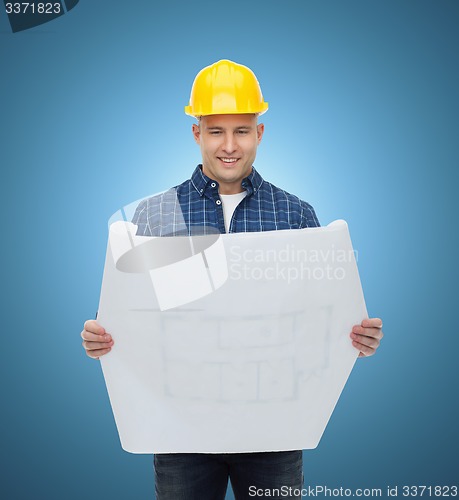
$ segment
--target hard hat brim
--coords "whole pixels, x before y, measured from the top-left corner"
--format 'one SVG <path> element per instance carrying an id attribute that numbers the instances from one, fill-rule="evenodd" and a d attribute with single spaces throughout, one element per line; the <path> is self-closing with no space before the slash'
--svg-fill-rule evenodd
<path id="1" fill-rule="evenodd" d="M 216 115 L 235 114 L 254 114 L 261 115 L 265 113 L 268 109 L 268 102 L 263 102 L 261 108 L 262 109 L 258 109 L 249 110 L 251 109 L 240 111 L 236 111 L 233 109 L 220 109 L 217 111 L 208 110 L 204 110 L 200 113 L 196 112 L 190 104 L 184 107 L 185 114 L 195 117 L 202 116 Z"/>

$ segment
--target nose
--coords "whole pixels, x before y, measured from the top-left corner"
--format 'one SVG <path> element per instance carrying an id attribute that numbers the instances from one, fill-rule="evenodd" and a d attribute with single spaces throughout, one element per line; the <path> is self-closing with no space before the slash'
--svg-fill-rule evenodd
<path id="1" fill-rule="evenodd" d="M 236 149 L 236 143 L 233 134 L 225 134 L 223 146 L 223 151 L 227 154 L 229 155 L 233 153 Z"/>

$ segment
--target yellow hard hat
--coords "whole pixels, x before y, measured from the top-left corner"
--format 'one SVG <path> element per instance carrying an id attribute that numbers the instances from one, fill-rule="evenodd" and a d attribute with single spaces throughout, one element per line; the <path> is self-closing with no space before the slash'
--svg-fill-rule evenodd
<path id="1" fill-rule="evenodd" d="M 189 104 L 185 109 L 185 113 L 191 116 L 200 116 L 222 114 L 241 114 L 254 113 L 261 114 L 267 111 L 268 103 L 264 101 L 260 86 L 254 73 L 247 67 L 228 60 L 221 60 L 204 68 L 197 74 L 192 87 Z"/>

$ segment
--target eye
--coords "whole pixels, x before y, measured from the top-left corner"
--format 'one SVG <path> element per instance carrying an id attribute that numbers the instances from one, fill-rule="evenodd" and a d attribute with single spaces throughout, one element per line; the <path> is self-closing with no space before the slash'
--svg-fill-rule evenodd
<path id="1" fill-rule="evenodd" d="M 248 131 L 246 130 L 239 130 L 237 131 L 238 135 L 247 135 L 248 133 Z"/>
<path id="2" fill-rule="evenodd" d="M 215 131 L 210 131 L 210 134 L 216 136 L 221 134 L 221 131 L 217 131 L 213 130 Z"/>

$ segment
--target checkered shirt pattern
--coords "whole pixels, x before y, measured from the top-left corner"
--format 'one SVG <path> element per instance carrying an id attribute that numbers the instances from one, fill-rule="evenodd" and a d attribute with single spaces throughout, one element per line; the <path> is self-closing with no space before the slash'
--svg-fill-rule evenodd
<path id="1" fill-rule="evenodd" d="M 202 165 L 198 165 L 189 180 L 162 193 L 144 200 L 137 207 L 132 222 L 138 226 L 137 234 L 147 236 L 169 236 L 191 234 L 225 233 L 224 214 L 221 200 L 218 190 L 219 184 L 202 173 Z M 288 229 L 299 229 L 309 227 L 316 227 L 320 225 L 312 206 L 289 193 L 264 180 L 253 167 L 252 172 L 242 182 L 242 188 L 246 190 L 247 194 L 235 209 L 230 223 L 229 232 L 253 232 Z"/>

